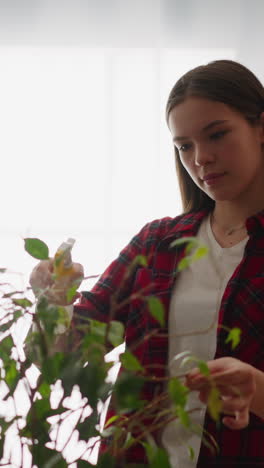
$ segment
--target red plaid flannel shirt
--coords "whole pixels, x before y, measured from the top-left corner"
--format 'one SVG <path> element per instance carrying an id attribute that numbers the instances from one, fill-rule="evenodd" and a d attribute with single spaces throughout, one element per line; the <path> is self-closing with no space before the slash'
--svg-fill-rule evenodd
<path id="1" fill-rule="evenodd" d="M 121 252 L 118 258 L 110 265 L 90 292 L 84 292 L 81 303 L 75 306 L 75 311 L 79 314 L 85 314 L 106 322 L 109 311 L 110 298 L 119 286 L 126 271 L 133 258 L 139 254 L 148 257 L 148 267 L 138 267 L 120 294 L 121 299 L 151 284 L 148 294 L 153 294 L 164 303 L 167 319 L 172 288 L 174 284 L 177 265 L 184 253 L 183 247 L 170 249 L 170 244 L 173 240 L 186 236 L 195 236 L 201 222 L 208 212 L 202 211 L 171 218 L 165 218 L 151 222 L 144 227 Z M 245 249 L 244 258 L 230 279 L 223 296 L 219 312 L 220 322 L 229 327 L 239 327 L 243 333 L 240 343 L 232 352 L 230 345 L 225 343 L 226 331 L 220 328 L 218 333 L 216 357 L 232 356 L 242 360 L 264 371 L 264 211 L 247 220 L 247 228 L 250 237 Z M 197 468 L 219 467 L 232 468 L 240 466 L 251 468 L 264 466 L 264 421 L 252 414 L 247 428 L 238 431 L 230 430 L 221 424 L 217 427 L 207 413 L 205 423 L 205 430 L 212 434 L 219 446 L 219 453 L 213 456 L 202 443 Z M 153 319 L 142 301 L 135 300 L 120 310 L 116 319 L 122 321 L 126 328 L 126 342 L 128 347 L 142 338 L 157 326 L 157 322 Z M 145 368 L 151 364 L 159 364 L 154 373 L 160 378 L 166 372 L 168 341 L 164 336 L 168 331 L 167 325 L 162 331 L 163 337 L 156 336 L 141 343 L 134 352 Z M 141 446 L 134 446 L 129 453 L 127 462 L 147 463 Z M 160 384 L 148 383 L 144 389 L 144 398 L 149 401 L 157 391 L 161 391 Z"/>

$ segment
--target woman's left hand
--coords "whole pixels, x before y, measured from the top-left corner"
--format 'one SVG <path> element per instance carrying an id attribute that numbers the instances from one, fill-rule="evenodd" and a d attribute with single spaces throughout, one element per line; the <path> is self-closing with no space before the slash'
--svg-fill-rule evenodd
<path id="1" fill-rule="evenodd" d="M 221 412 L 225 415 L 222 422 L 228 427 L 232 429 L 241 429 L 246 427 L 249 422 L 249 413 L 251 409 L 251 405 L 256 391 L 256 378 L 255 373 L 256 369 L 250 365 L 232 357 L 225 357 L 206 362 L 210 371 L 210 378 L 200 373 L 199 369 L 194 369 L 187 375 L 186 384 L 190 390 L 194 390 L 199 392 L 199 397 L 202 402 L 207 403 L 208 397 L 213 383 L 219 389 L 222 405 Z"/>

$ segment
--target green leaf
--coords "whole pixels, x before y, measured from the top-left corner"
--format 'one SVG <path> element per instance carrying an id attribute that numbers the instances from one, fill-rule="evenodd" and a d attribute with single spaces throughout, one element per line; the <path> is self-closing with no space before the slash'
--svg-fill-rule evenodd
<path id="1" fill-rule="evenodd" d="M 187 396 L 189 392 L 189 389 L 184 385 L 181 382 L 177 377 L 174 377 L 169 380 L 168 389 L 169 394 L 173 402 L 176 406 L 184 407 L 187 401 Z"/>
<path id="2" fill-rule="evenodd" d="M 0 333 L 4 333 L 5 331 L 9 330 L 16 320 L 13 318 L 14 319 L 7 321 L 9 322 L 6 322 L 1 325 L 0 326 Z"/>
<path id="3" fill-rule="evenodd" d="M 0 439 L 0 460 L 2 459 L 4 450 L 5 438 L 2 436 Z M 3 432 L 3 429 L 2 430 Z"/>
<path id="4" fill-rule="evenodd" d="M 34 430 L 35 432 L 36 426 L 35 428 L 36 422 L 38 425 L 45 424 L 46 424 L 47 418 L 48 418 L 55 415 L 59 415 L 63 413 L 66 413 L 66 409 L 64 407 L 60 406 L 57 408 L 52 408 L 51 405 L 49 396 L 44 398 L 35 400 L 31 406 L 30 412 L 28 416 L 28 422 Z M 38 437 L 39 439 L 39 434 Z"/>
<path id="5" fill-rule="evenodd" d="M 127 351 L 122 354 L 121 353 L 120 359 L 123 367 L 128 370 L 133 371 L 142 371 L 143 369 L 142 365 L 140 363 L 136 357 L 131 352 Z"/>
<path id="6" fill-rule="evenodd" d="M 147 440 L 141 440 L 140 443 L 144 448 L 149 464 L 151 463 L 154 458 L 158 448 L 156 443 L 152 436 L 152 435 L 149 434 L 147 437 Z"/>
<path id="7" fill-rule="evenodd" d="M 162 303 L 157 297 L 153 296 L 147 296 L 146 299 L 149 309 L 150 312 L 153 317 L 154 318 L 159 322 L 162 327 L 166 326 L 165 325 L 165 316 L 164 307 Z"/>
<path id="8" fill-rule="evenodd" d="M 104 359 L 106 352 L 106 348 L 98 342 L 94 341 L 95 336 L 93 335 L 88 335 L 86 338 L 86 345 L 88 342 L 89 338 L 91 338 L 91 340 L 89 344 L 85 349 L 84 347 L 83 357 L 86 361 L 90 362 L 95 365 L 102 366 L 106 366 L 105 360 Z M 110 367 L 112 367 L 110 363 L 106 364 Z"/>
<path id="9" fill-rule="evenodd" d="M 15 390 L 17 383 L 19 379 L 19 373 L 16 367 L 16 361 L 12 360 L 11 360 L 3 367 L 5 367 L 5 371 L 6 373 L 5 377 L 5 381 L 9 388 L 11 392 L 14 390 Z"/>
<path id="10" fill-rule="evenodd" d="M 9 298 L 16 294 L 23 292 L 21 291 L 12 291 L 4 294 L 3 295 L 2 297 L 5 298 Z"/>
<path id="11" fill-rule="evenodd" d="M 90 361 L 84 368 L 80 368 L 78 375 L 72 380 L 72 384 L 78 384 L 82 395 L 88 398 L 89 405 L 95 410 L 97 406 L 98 401 L 100 397 L 101 390 L 104 386 L 108 368 L 107 364 L 99 366 Z"/>
<path id="12" fill-rule="evenodd" d="M 80 440 L 84 440 L 87 441 L 92 437 L 96 437 L 100 435 L 100 434 L 96 428 L 96 426 L 98 423 L 98 415 L 96 411 L 94 411 L 89 417 L 85 419 L 86 420 L 77 424 L 76 428 L 79 433 L 79 436 Z"/>
<path id="13" fill-rule="evenodd" d="M 206 362 L 201 360 L 199 360 L 198 363 L 198 367 L 201 373 L 202 374 L 207 377 L 210 375 L 210 371 Z"/>
<path id="14" fill-rule="evenodd" d="M 40 260 L 48 260 L 49 258 L 49 251 L 48 247 L 44 242 L 37 238 L 25 238 L 24 240 L 25 246 L 25 250 L 33 257 Z"/>
<path id="15" fill-rule="evenodd" d="M 23 298 L 19 299 L 12 299 L 12 301 L 14 304 L 19 306 L 23 308 L 31 307 L 33 305 L 31 301 L 26 298 Z"/>
<path id="16" fill-rule="evenodd" d="M 121 417 L 118 415 L 114 415 L 108 419 L 104 426 L 104 430 L 106 428 L 113 423 L 118 419 Z"/>
<path id="17" fill-rule="evenodd" d="M 220 394 L 219 390 L 215 387 L 212 387 L 209 394 L 207 406 L 208 406 L 208 410 L 210 415 L 214 421 L 218 421 L 220 417 L 220 414 L 222 410 L 222 402 L 220 398 Z"/>
<path id="18" fill-rule="evenodd" d="M 191 249 L 192 248 L 198 244 L 198 241 L 196 237 L 189 236 L 191 237 L 185 237 L 178 239 L 174 240 L 170 245 L 170 248 L 181 246 L 185 244 L 189 244 L 187 245 L 187 249 L 191 250 L 190 249 L 190 247 L 188 248 L 188 245 L 191 245 Z"/>
<path id="19" fill-rule="evenodd" d="M 185 251 L 186 255 L 192 254 L 191 253 L 195 248 L 196 250 L 198 245 L 198 241 L 196 238 L 196 242 L 192 241 L 188 243 L 186 248 Z"/>
<path id="20" fill-rule="evenodd" d="M 158 448 L 155 454 L 153 459 L 149 465 L 150 468 L 171 468 L 170 462 L 169 461 L 169 457 L 166 451 L 162 448 Z"/>
<path id="21" fill-rule="evenodd" d="M 71 302 L 74 297 L 75 297 L 77 290 L 79 286 L 80 285 L 74 285 L 68 289 L 66 293 L 66 298 L 67 302 Z"/>
<path id="22" fill-rule="evenodd" d="M 226 337 L 225 343 L 227 343 L 231 342 L 231 346 L 232 350 L 235 348 L 236 348 L 240 341 L 241 335 L 241 331 L 240 329 L 235 327 L 236 328 L 231 329 L 228 334 L 227 339 Z"/>
<path id="23" fill-rule="evenodd" d="M 0 440 L 3 440 L 6 435 L 7 431 L 14 422 L 16 418 L 16 415 L 15 417 L 7 421 L 4 418 L 0 417 L 0 426 L 1 430 L 0 434 L 2 434 L 2 439 Z"/>
<path id="24" fill-rule="evenodd" d="M 193 447 L 189 446 L 188 447 L 188 451 L 190 460 L 192 460 L 193 462 L 195 455 L 195 453 Z"/>
<path id="25" fill-rule="evenodd" d="M 132 436 L 131 432 L 128 432 L 127 435 L 124 445 L 124 448 L 127 450 L 135 441 L 135 437 Z"/>
<path id="26" fill-rule="evenodd" d="M 208 254 L 208 248 L 205 246 L 199 246 L 192 255 L 187 255 L 183 258 L 181 260 L 178 265 L 178 271 L 181 271 L 187 268 L 194 262 L 201 259 L 203 257 Z"/>
<path id="27" fill-rule="evenodd" d="M 43 448 L 46 443 L 50 441 L 49 433 L 50 429 L 50 425 L 47 421 L 45 417 L 41 417 L 40 415 L 45 413 L 37 404 L 36 408 L 40 410 L 36 415 L 35 408 L 35 401 L 31 406 L 31 407 L 27 415 L 26 422 L 26 426 L 21 429 L 19 433 L 21 437 L 26 437 L 30 439 L 35 438 L 39 443 L 38 448 L 36 453 L 36 457 L 41 456 L 41 447 Z M 34 450 L 34 445 L 31 449 Z M 46 414 L 48 418 L 48 411 Z"/>
<path id="28" fill-rule="evenodd" d="M 118 346 L 124 342 L 124 326 L 121 322 L 112 320 L 110 323 L 108 334 L 108 339 L 110 343 L 114 346 Z"/>
<path id="29" fill-rule="evenodd" d="M 22 310 L 15 310 L 13 314 L 14 319 L 17 320 L 23 315 L 23 314 Z"/>
<path id="30" fill-rule="evenodd" d="M 69 323 L 69 315 L 67 311 L 64 307 L 49 304 L 45 297 L 41 297 L 38 302 L 36 309 L 36 314 L 41 323 L 43 330 L 46 335 L 47 340 L 55 341 L 54 340 L 56 332 L 57 326 L 60 323 L 67 326 Z"/>
<path id="31" fill-rule="evenodd" d="M 141 255 L 137 255 L 133 260 L 133 264 L 139 265 L 145 267 L 147 267 L 148 263 L 147 262 L 147 258 L 145 256 Z"/>
<path id="32" fill-rule="evenodd" d="M 189 351 L 185 352 L 183 352 L 178 355 L 177 358 L 182 357 L 183 357 L 180 366 L 182 369 L 187 364 L 195 362 L 200 371 L 203 375 L 208 376 L 210 375 L 210 372 L 207 363 L 204 361 L 199 359 L 195 356 L 189 354 Z"/>
<path id="33" fill-rule="evenodd" d="M 111 455 L 107 453 L 103 453 L 99 458 L 97 462 L 97 468 L 116 468 L 116 461 Z"/>
<path id="34" fill-rule="evenodd" d="M 36 465 L 35 464 L 39 467 L 44 468 L 68 468 L 68 464 L 62 456 L 62 454 L 48 448 L 46 446 L 39 443 L 40 444 L 35 444 L 31 447 L 29 446 L 33 456 L 32 464 Z"/>
<path id="35" fill-rule="evenodd" d="M 179 263 L 178 262 L 177 269 L 178 271 L 182 271 L 190 266 L 190 265 L 192 261 L 192 260 L 191 256 L 187 256 L 183 258 L 182 258 Z"/>
<path id="36" fill-rule="evenodd" d="M 199 240 L 195 237 L 186 237 L 175 240 L 171 243 L 170 247 L 180 246 L 186 244 L 187 244 L 186 248 L 185 249 L 185 255 L 181 260 L 178 265 L 177 268 L 178 271 L 182 271 L 190 266 L 192 262 L 196 261 L 200 259 L 205 256 L 208 252 L 208 248 L 207 247 L 203 245 L 199 245 Z M 194 250 L 192 254 L 190 253 Z"/>
<path id="37" fill-rule="evenodd" d="M 14 343 L 12 337 L 9 335 L 4 338 L 4 339 L 0 341 L 1 357 L 2 360 L 5 361 L 9 361 L 11 357 L 11 352 L 14 345 Z"/>
<path id="38" fill-rule="evenodd" d="M 64 391 L 64 397 L 72 395 L 71 394 L 73 389 L 76 384 L 79 384 L 80 377 L 82 370 L 82 366 L 78 360 L 73 356 L 73 358 L 69 358 L 67 354 L 66 359 L 66 361 L 63 366 L 63 367 L 60 371 L 60 378 L 62 382 L 62 386 Z M 81 389 L 81 387 L 80 389 L 84 396 L 87 396 L 85 390 L 83 393 Z M 85 385 L 86 383 L 81 381 L 82 385 Z"/>
<path id="39" fill-rule="evenodd" d="M 207 255 L 209 251 L 208 247 L 202 245 L 198 247 L 192 256 L 192 261 L 195 261 L 200 259 Z"/>
<path id="40" fill-rule="evenodd" d="M 115 400 L 120 411 L 124 412 L 128 412 L 143 407 L 145 403 L 144 401 L 140 399 L 140 395 L 144 382 L 144 378 L 127 371 L 123 371 L 118 377 L 117 381 L 115 382 L 114 389 Z"/>
<path id="41" fill-rule="evenodd" d="M 42 366 L 42 370 L 43 378 L 45 379 L 46 383 L 51 384 L 56 382 L 56 380 L 60 378 L 62 369 L 64 369 L 67 363 L 66 359 L 65 358 L 65 354 L 61 352 L 58 352 L 52 356 L 47 357 L 43 362 Z M 70 360 L 70 357 L 68 357 L 68 360 Z"/>
<path id="42" fill-rule="evenodd" d="M 185 244 L 187 244 L 185 250 L 186 256 L 190 256 L 188 255 L 191 254 L 192 250 L 195 249 L 195 252 L 191 255 L 190 255 L 194 260 L 197 259 L 201 258 L 208 253 L 208 249 L 206 245 L 199 244 L 197 237 L 184 237 L 174 241 L 170 244 L 170 248 L 177 246 L 175 247 L 181 246 Z"/>
<path id="43" fill-rule="evenodd" d="M 104 343 L 105 339 L 107 324 L 96 320 L 91 319 L 90 322 L 90 332 L 88 336 L 90 335 L 94 335 L 96 340 L 100 339 L 99 340 L 100 343 Z M 89 340 L 89 345 L 91 341 L 92 340 Z"/>
<path id="44" fill-rule="evenodd" d="M 41 394 L 43 398 L 49 398 L 51 393 L 51 389 L 49 384 L 48 383 L 44 381 L 38 388 L 39 393 Z"/>
<path id="45" fill-rule="evenodd" d="M 184 408 L 180 406 L 178 406 L 176 410 L 176 412 L 182 425 L 185 427 L 189 427 L 191 422 L 190 419 L 188 412 L 184 410 Z"/>
<path id="46" fill-rule="evenodd" d="M 34 418 L 35 417 L 38 419 L 46 419 L 46 417 L 50 416 L 50 413 L 51 409 L 49 397 L 48 398 L 44 398 L 40 400 L 35 400 L 35 401 L 32 406 L 34 414 Z"/>
<path id="47" fill-rule="evenodd" d="M 68 468 L 69 465 L 68 464 L 64 458 L 63 458 L 61 453 L 56 453 L 52 458 L 43 465 L 43 468 Z"/>
<path id="48" fill-rule="evenodd" d="M 70 316 L 68 310 L 65 308 L 67 307 L 59 306 L 57 308 L 58 316 L 57 323 L 60 324 L 64 325 L 67 329 L 70 325 Z"/>
<path id="49" fill-rule="evenodd" d="M 92 467 L 94 468 L 95 465 L 90 464 L 88 461 L 82 460 L 78 460 L 77 463 L 77 468 L 83 468 Z"/>
<path id="50" fill-rule="evenodd" d="M 0 325 L 0 333 L 3 333 L 11 328 L 11 327 L 23 314 L 21 310 L 15 310 L 14 312 L 5 317 L 5 320 L 10 318 L 9 320 L 5 322 Z"/>
<path id="51" fill-rule="evenodd" d="M 4 273 L 8 270 L 6 268 L 0 268 L 0 273 Z"/>

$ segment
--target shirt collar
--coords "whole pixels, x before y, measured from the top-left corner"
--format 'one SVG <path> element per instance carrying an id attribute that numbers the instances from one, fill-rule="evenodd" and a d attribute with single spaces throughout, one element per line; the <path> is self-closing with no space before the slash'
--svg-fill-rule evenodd
<path id="1" fill-rule="evenodd" d="M 174 222 L 170 230 L 164 237 L 161 242 L 163 244 L 170 244 L 172 241 L 182 237 L 187 237 L 196 236 L 202 221 L 208 215 L 211 210 L 209 209 L 205 209 L 197 212 L 193 212 L 181 215 L 180 217 L 176 217 Z M 246 221 L 246 225 L 249 236 L 253 236 L 260 232 L 264 231 L 264 209 L 256 214 L 250 217 Z"/>
<path id="2" fill-rule="evenodd" d="M 246 225 L 249 236 L 251 236 L 263 231 L 264 227 L 264 209 L 256 214 L 250 217 L 246 220 Z"/>
<path id="3" fill-rule="evenodd" d="M 164 237 L 161 242 L 162 243 L 168 244 L 174 240 L 179 239 L 177 238 L 196 236 L 201 223 L 205 217 L 209 214 L 210 209 L 206 209 L 198 212 L 193 212 L 181 215 L 180 217 L 175 218 L 175 222 L 169 231 Z"/>

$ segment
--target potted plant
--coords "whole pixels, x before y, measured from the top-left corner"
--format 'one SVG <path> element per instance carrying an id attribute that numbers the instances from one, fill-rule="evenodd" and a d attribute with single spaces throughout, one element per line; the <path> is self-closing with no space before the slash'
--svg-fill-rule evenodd
<path id="1" fill-rule="evenodd" d="M 192 428 L 191 418 L 186 407 L 189 391 L 180 378 L 166 376 L 159 378 L 165 389 L 149 402 L 142 399 L 142 387 L 149 381 L 158 377 L 143 367 L 132 349 L 124 349 L 119 358 L 122 368 L 115 381 L 109 381 L 109 373 L 116 364 L 116 360 L 106 359 L 107 353 L 124 342 L 124 325 L 115 319 L 115 313 L 120 304 L 117 299 L 118 295 L 113 297 L 108 323 L 104 323 L 85 316 L 77 317 L 70 326 L 67 308 L 50 304 L 43 292 L 34 303 L 28 289 L 19 292 L 5 281 L 6 269 L 2 267 L 0 331 L 2 403 L 0 407 L 0 466 L 10 466 L 14 457 L 12 450 L 7 450 L 8 440 L 13 433 L 17 467 L 61 468 L 71 466 L 83 467 L 94 466 L 88 455 L 102 443 L 103 447 L 96 464 L 102 468 L 133 466 L 125 463 L 126 454 L 135 444 L 139 444 L 147 454 L 149 467 L 170 467 L 167 454 L 157 441 L 154 434 L 170 421 L 178 417 L 183 425 Z M 195 238 L 179 239 L 176 243 L 186 243 L 186 254 L 178 268 L 183 269 L 206 253 L 206 248 L 199 246 Z M 139 291 L 138 296 L 148 304 L 149 312 L 157 323 L 155 334 L 164 323 L 164 312 L 162 304 L 157 297 L 148 295 L 147 291 Z M 49 250 L 45 243 L 37 239 L 25 239 L 25 250 L 36 259 L 49 259 Z M 21 320 L 29 317 L 33 324 L 27 336 L 25 353 L 18 348 L 14 333 Z M 208 407 L 212 417 L 217 420 L 220 411 L 217 387 L 212 384 Z M 110 397 L 113 416 L 100 426 L 100 414 Z M 197 359 L 186 352 L 182 360 L 196 360 L 196 364 L 205 375 L 210 376 L 206 363 Z M 17 406 L 17 392 L 23 388 L 26 406 L 23 413 Z M 239 330 L 229 330 L 227 338 L 234 347 L 239 340 Z M 137 265 L 146 266 L 146 259 L 138 256 L 127 272 L 128 276 Z M 67 327 L 63 337 L 63 347 L 58 345 L 58 326 Z M 66 450 L 72 443 L 79 444 L 79 452 L 73 456 Z M 78 404 L 72 407 L 67 402 L 74 392 L 78 392 Z M 76 294 L 76 286 L 67 291 L 69 299 Z M 209 434 L 204 441 L 213 447 Z M 35 379 L 30 378 L 31 369 L 35 369 Z M 190 457 L 194 455 L 190 447 Z M 64 429 L 63 442 L 61 437 Z M 143 338 L 150 339 L 151 335 Z"/>

